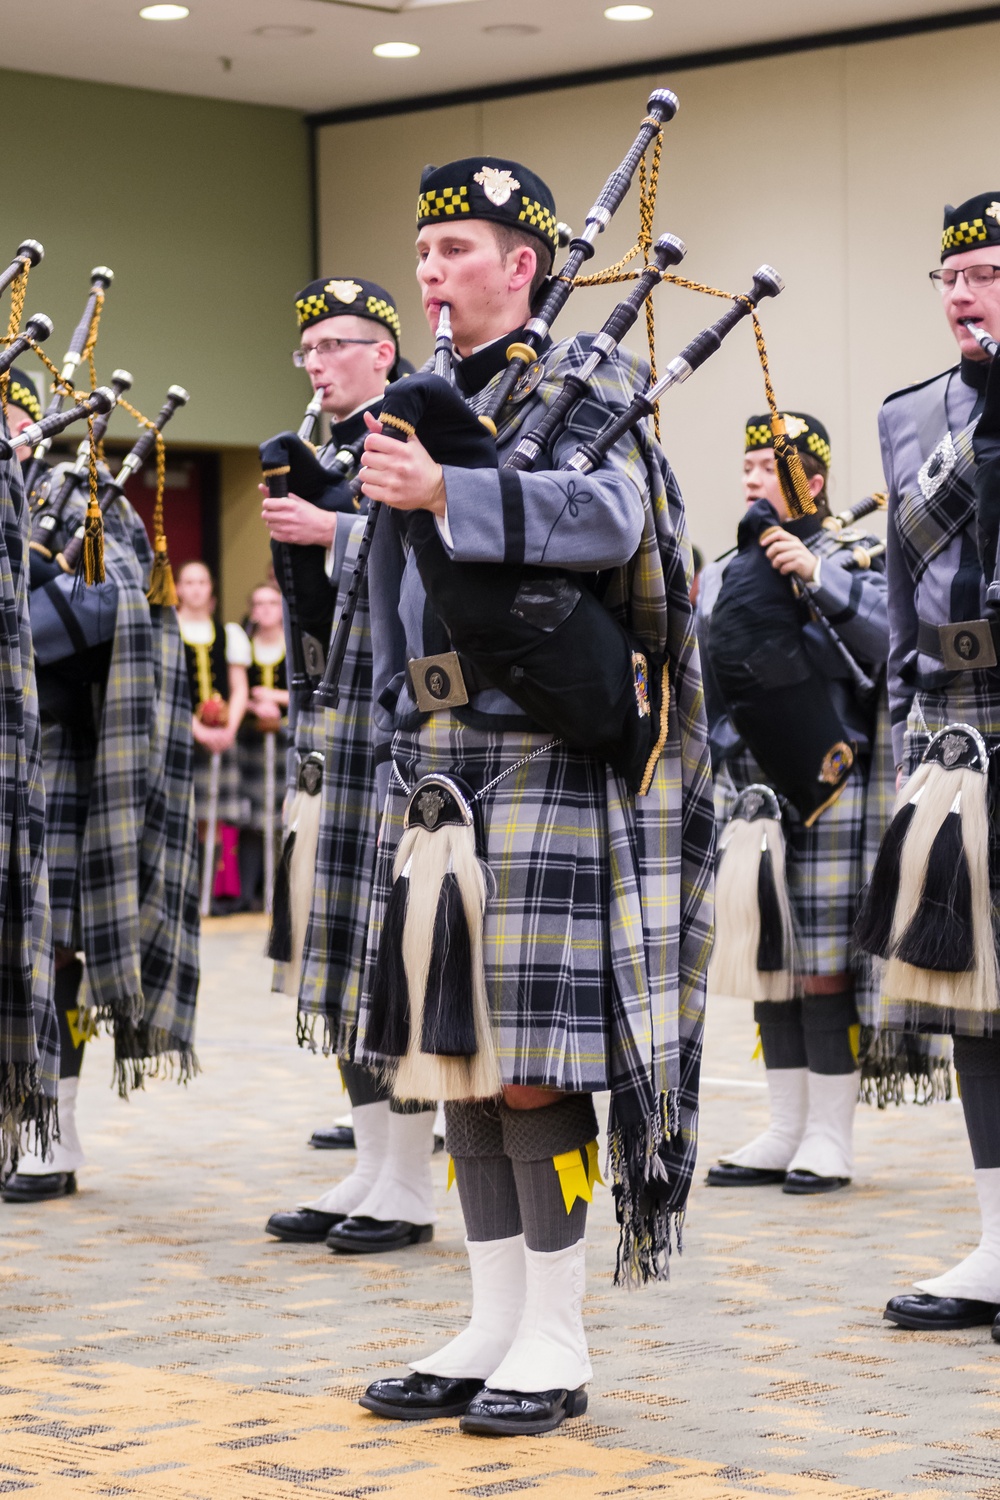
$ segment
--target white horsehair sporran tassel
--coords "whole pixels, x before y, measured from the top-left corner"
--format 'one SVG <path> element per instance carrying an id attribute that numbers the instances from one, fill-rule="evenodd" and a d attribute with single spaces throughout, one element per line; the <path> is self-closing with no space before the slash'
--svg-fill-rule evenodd
<path id="1" fill-rule="evenodd" d="M 393 1066 L 393 1091 L 402 1099 L 465 1099 L 494 1097 L 501 1086 L 483 965 L 483 916 L 486 899 L 485 873 L 477 856 L 472 797 L 458 781 L 444 774 L 423 777 L 410 792 L 404 816 L 404 831 L 394 858 L 394 880 L 380 938 L 365 1045 L 367 1051 L 399 1062 Z"/>
<path id="2" fill-rule="evenodd" d="M 754 783 L 741 792 L 720 838 L 719 863 L 716 878 L 716 937 L 709 977 L 712 993 L 758 1001 L 790 1001 L 795 995 L 795 950 L 794 927 L 786 879 L 785 845 L 779 800 L 771 787 Z"/>

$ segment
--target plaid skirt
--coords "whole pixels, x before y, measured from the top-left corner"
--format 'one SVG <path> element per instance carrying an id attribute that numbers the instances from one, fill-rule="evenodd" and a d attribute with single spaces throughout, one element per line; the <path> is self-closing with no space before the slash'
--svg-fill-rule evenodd
<path id="1" fill-rule="evenodd" d="M 240 773 L 237 751 L 234 746 L 221 755 L 218 810 L 217 815 L 218 822 L 238 825 L 241 817 Z M 196 817 L 199 823 L 205 822 L 208 816 L 209 802 L 211 755 L 203 746 L 195 743 L 193 769 Z"/>
<path id="2" fill-rule="evenodd" d="M 484 961 L 503 1083 L 553 1087 L 583 1092 L 605 1090 L 611 1083 L 610 1020 L 613 1002 L 606 769 L 597 759 L 556 746 L 522 765 L 522 759 L 552 742 L 550 736 L 528 733 L 486 734 L 439 713 L 417 731 L 396 733 L 392 749 L 394 762 L 407 787 L 434 770 L 453 774 L 474 793 L 505 772 L 509 773 L 476 804 L 478 852 L 490 870 L 484 925 Z M 392 880 L 392 861 L 401 832 L 407 793 L 393 775 L 379 832 L 368 940 L 368 983 Z M 367 1014 L 367 983 L 358 1023 L 358 1060 L 377 1062 L 362 1051 Z"/>
<path id="3" fill-rule="evenodd" d="M 240 827 L 263 833 L 265 800 L 265 736 L 251 722 L 241 726 L 236 745 L 239 779 L 240 813 L 238 821 Z M 275 781 L 273 802 L 276 829 L 280 830 L 283 804 L 286 788 L 286 766 L 288 747 L 288 730 L 283 727 L 272 735 L 275 741 Z"/>
<path id="4" fill-rule="evenodd" d="M 996 835 L 996 822 L 1000 804 L 1000 700 L 995 676 L 985 673 L 960 674 L 942 691 L 917 693 L 908 718 L 904 742 L 903 763 L 905 776 L 912 775 L 933 735 L 950 723 L 963 722 L 976 727 L 985 740 L 990 754 L 988 781 L 991 815 L 990 879 L 995 923 L 1000 922 L 1000 842 Z M 885 1030 L 909 1030 L 956 1035 L 983 1036 L 1000 1031 L 1000 1015 L 996 1012 L 966 1012 L 919 1003 L 893 1001 L 882 997 L 880 1023 Z"/>
<path id="5" fill-rule="evenodd" d="M 787 805 L 783 818 L 789 898 L 796 926 L 801 969 L 805 975 L 831 975 L 851 971 L 857 967 L 851 938 L 859 894 L 865 879 L 864 839 L 866 789 L 865 776 L 857 770 L 849 777 L 838 800 L 807 829 L 795 809 Z M 748 785 L 768 779 L 747 750 L 727 761 L 716 780 L 715 799 L 719 829 L 730 818 L 737 795 Z"/>

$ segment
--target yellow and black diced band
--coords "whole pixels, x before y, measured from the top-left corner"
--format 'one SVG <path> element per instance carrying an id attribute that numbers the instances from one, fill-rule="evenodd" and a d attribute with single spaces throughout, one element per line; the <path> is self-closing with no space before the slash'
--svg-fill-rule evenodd
<path id="1" fill-rule="evenodd" d="M 817 433 L 811 431 L 806 438 L 806 445 L 810 453 L 825 467 L 829 468 L 831 452 L 829 443 Z"/>
<path id="2" fill-rule="evenodd" d="M 526 222 L 543 233 L 552 243 L 554 248 L 558 248 L 558 240 L 557 221 L 554 214 L 545 206 L 537 201 L 526 196 L 522 196 L 522 207 L 518 217 L 519 221 Z"/>
<path id="3" fill-rule="evenodd" d="M 749 424 L 746 429 L 745 445 L 747 450 L 756 448 L 770 447 L 774 444 L 770 424 Z"/>
<path id="4" fill-rule="evenodd" d="M 963 245 L 972 245 L 986 241 L 988 237 L 988 231 L 983 218 L 977 218 L 970 221 L 963 221 L 957 225 L 950 225 L 944 230 L 942 238 L 942 253 Z"/>
<path id="5" fill-rule="evenodd" d="M 309 296 L 296 300 L 296 306 L 300 327 L 312 320 L 327 313 L 327 306 L 325 294 L 310 294 Z"/>
<path id="6" fill-rule="evenodd" d="M 401 330 L 400 321 L 395 308 L 385 300 L 371 295 L 366 299 L 366 310 L 374 317 L 385 323 L 393 332 L 398 343 L 401 337 Z"/>
<path id="7" fill-rule="evenodd" d="M 421 194 L 418 200 L 417 215 L 418 221 L 430 218 L 451 217 L 459 213 L 467 214 L 471 211 L 468 199 L 468 187 L 464 185 L 459 187 L 446 187 L 439 190 L 433 189 Z"/>
<path id="8" fill-rule="evenodd" d="M 11 379 L 8 392 L 8 399 L 10 403 L 18 406 L 29 414 L 34 422 L 40 421 L 42 417 L 42 412 L 40 404 L 34 392 L 29 388 L 12 379 Z"/>

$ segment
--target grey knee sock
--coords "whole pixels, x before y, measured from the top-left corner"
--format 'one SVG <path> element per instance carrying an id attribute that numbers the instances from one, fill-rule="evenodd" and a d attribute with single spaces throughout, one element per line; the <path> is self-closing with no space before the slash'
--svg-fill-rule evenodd
<path id="1" fill-rule="evenodd" d="M 774 1070 L 804 1068 L 809 1067 L 803 1031 L 802 1002 L 796 999 L 782 1002 L 766 1001 L 755 1002 L 754 1019 L 759 1027 L 765 1067 Z"/>
<path id="2" fill-rule="evenodd" d="M 587 1163 L 586 1146 L 597 1137 L 597 1120 L 590 1094 L 570 1094 L 541 1109 L 519 1111 L 500 1106 L 505 1151 L 512 1161 L 526 1245 L 531 1250 L 546 1252 L 562 1250 L 584 1238 L 588 1203 L 578 1196 L 567 1213 L 560 1176 L 553 1163 L 553 1157 L 577 1151 L 585 1171 Z"/>
<path id="3" fill-rule="evenodd" d="M 470 1242 L 510 1238 L 521 1233 L 522 1224 L 512 1164 L 504 1152 L 503 1137 L 498 1103 L 488 1101 L 480 1103 L 447 1102 L 445 1106 L 447 1148 L 452 1157 L 467 1235 Z"/>
<path id="4" fill-rule="evenodd" d="M 973 1037 L 955 1036 L 954 1041 L 954 1061 L 960 1084 L 963 1108 L 975 1169 L 1000 1168 L 1000 1037 Z"/>
<path id="5" fill-rule="evenodd" d="M 853 1073 L 858 1068 L 850 1040 L 850 1028 L 859 1022 L 853 992 L 849 991 L 843 993 L 805 997 L 802 1002 L 802 1023 L 809 1070 L 816 1074 L 832 1076 Z"/>

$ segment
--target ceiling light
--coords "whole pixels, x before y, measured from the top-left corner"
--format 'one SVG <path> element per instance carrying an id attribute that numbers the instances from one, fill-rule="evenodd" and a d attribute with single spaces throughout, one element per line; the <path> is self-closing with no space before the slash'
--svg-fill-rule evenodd
<path id="1" fill-rule="evenodd" d="M 375 46 L 372 50 L 374 55 L 381 58 L 410 58 L 419 55 L 421 50 L 419 46 L 411 43 L 401 42 L 386 42 Z"/>
<path id="2" fill-rule="evenodd" d="M 653 16 L 653 10 L 648 6 L 636 4 L 621 4 L 611 6 L 605 9 L 604 14 L 605 18 L 618 21 L 637 21 L 649 19 Z"/>
<path id="3" fill-rule="evenodd" d="M 156 21 L 168 21 L 184 19 L 188 17 L 190 13 L 187 6 L 176 4 L 151 4 L 140 9 L 139 14 L 141 18 Z"/>

